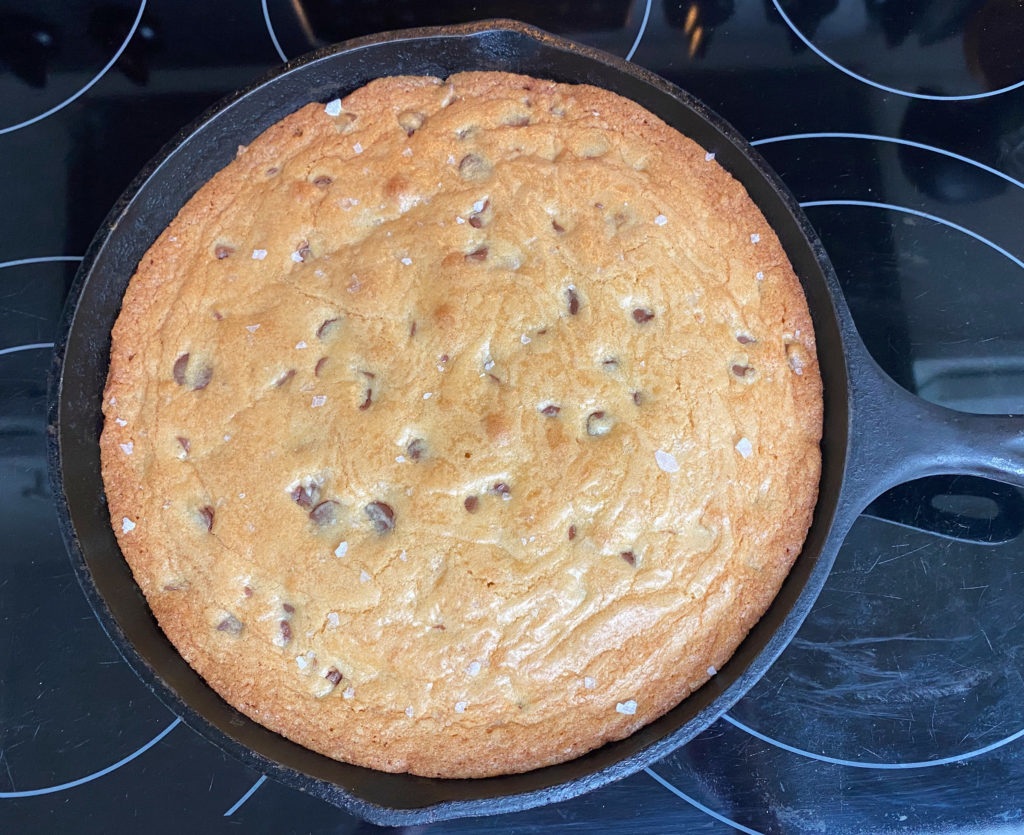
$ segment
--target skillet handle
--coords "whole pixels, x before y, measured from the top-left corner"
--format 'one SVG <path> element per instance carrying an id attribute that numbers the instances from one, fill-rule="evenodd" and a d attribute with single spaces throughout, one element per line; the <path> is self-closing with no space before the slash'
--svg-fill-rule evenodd
<path id="1" fill-rule="evenodd" d="M 850 360 L 850 437 L 846 475 L 847 497 L 861 509 L 885 490 L 905 482 L 930 475 L 957 474 L 980 476 L 1024 488 L 1024 416 L 968 414 L 930 403 L 902 388 L 879 367 L 858 338 Z"/>

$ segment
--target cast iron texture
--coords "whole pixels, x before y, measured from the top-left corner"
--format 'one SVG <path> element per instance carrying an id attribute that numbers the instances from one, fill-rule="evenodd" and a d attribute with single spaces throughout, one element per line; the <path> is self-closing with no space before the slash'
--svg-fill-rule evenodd
<path id="1" fill-rule="evenodd" d="M 104 629 L 139 676 L 187 724 L 255 769 L 379 824 L 397 825 L 514 811 L 569 798 L 639 771 L 688 741 L 728 709 L 758 680 L 793 637 L 821 589 L 842 540 L 859 511 L 886 487 L 926 474 L 960 472 L 993 477 L 1024 487 L 1024 446 L 1020 419 L 968 416 L 925 403 L 892 383 L 870 358 L 857 335 L 827 257 L 797 203 L 757 153 L 728 124 L 696 99 L 646 70 L 514 21 L 490 21 L 459 27 L 410 30 L 354 40 L 298 58 L 217 105 L 178 135 L 139 175 L 111 211 L 88 250 L 68 299 L 63 329 L 56 344 L 49 405 L 50 470 L 62 531 L 78 578 Z M 158 627 L 119 550 L 109 520 L 101 478 L 98 439 L 102 426 L 101 400 L 107 369 L 111 332 L 126 286 L 142 256 L 191 195 L 260 132 L 303 104 L 342 96 L 381 75 L 445 75 L 470 69 L 512 71 L 563 82 L 588 82 L 631 98 L 707 148 L 743 184 L 776 231 L 804 287 L 815 326 L 825 395 L 823 465 L 819 498 L 806 543 L 774 603 L 719 674 L 666 715 L 627 738 L 566 763 L 521 774 L 474 780 L 443 780 L 380 772 L 337 762 L 277 736 L 227 705 L 184 661 Z"/>

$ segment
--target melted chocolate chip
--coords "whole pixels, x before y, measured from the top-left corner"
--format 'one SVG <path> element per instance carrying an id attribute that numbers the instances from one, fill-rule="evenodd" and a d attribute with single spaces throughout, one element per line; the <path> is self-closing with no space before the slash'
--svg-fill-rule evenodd
<path id="1" fill-rule="evenodd" d="M 179 385 L 184 385 L 186 380 L 185 376 L 187 370 L 189 359 L 189 353 L 184 353 L 177 358 L 172 368 L 172 375 L 175 382 Z"/>
<path id="2" fill-rule="evenodd" d="M 279 624 L 280 630 L 280 643 L 282 646 L 290 643 L 292 636 L 291 626 L 287 620 L 281 620 Z"/>
<path id="3" fill-rule="evenodd" d="M 372 395 L 373 393 L 372 388 L 365 388 L 365 398 L 363 402 L 358 407 L 360 411 L 365 411 L 369 409 L 372 404 Z"/>
<path id="4" fill-rule="evenodd" d="M 298 484 L 291 492 L 291 498 L 301 507 L 306 508 L 310 508 L 319 496 L 319 487 L 313 482 L 308 485 Z"/>
<path id="5" fill-rule="evenodd" d="M 630 551 L 624 551 L 620 553 L 620 557 L 628 564 L 631 566 L 635 566 L 636 560 L 634 552 Z"/>
<path id="6" fill-rule="evenodd" d="M 177 440 L 179 444 L 185 453 L 188 454 L 190 450 L 190 441 L 187 437 L 181 436 L 177 436 Z"/>
<path id="7" fill-rule="evenodd" d="M 746 377 L 747 374 L 753 371 L 752 367 L 748 365 L 734 364 L 731 369 L 732 373 L 736 376 L 741 378 Z"/>
<path id="8" fill-rule="evenodd" d="M 632 397 L 634 404 L 638 406 L 641 405 L 642 399 L 642 393 L 639 391 L 632 392 Z"/>
<path id="9" fill-rule="evenodd" d="M 414 338 L 417 330 L 417 322 L 413 321 L 410 328 L 410 338 Z"/>
<path id="10" fill-rule="evenodd" d="M 619 362 L 616 358 L 608 358 L 602 361 L 602 365 L 606 371 L 613 371 L 618 368 Z"/>
<path id="11" fill-rule="evenodd" d="M 283 609 L 286 613 L 291 614 L 295 612 L 295 606 L 289 603 L 283 603 L 282 606 Z"/>
<path id="12" fill-rule="evenodd" d="M 290 369 L 275 381 L 274 386 L 277 387 L 281 387 L 289 381 L 294 377 L 296 373 L 296 369 Z"/>
<path id="13" fill-rule="evenodd" d="M 488 255 L 488 246 L 481 246 L 472 252 L 465 255 L 465 260 L 470 261 L 481 262 L 487 259 Z"/>
<path id="14" fill-rule="evenodd" d="M 654 318 L 655 314 L 647 308 L 637 308 L 632 311 L 632 316 L 635 322 L 639 324 L 643 324 Z"/>
<path id="15" fill-rule="evenodd" d="M 314 369 L 314 376 L 319 377 L 323 368 L 328 361 L 328 357 L 323 357 L 318 360 Z"/>
<path id="16" fill-rule="evenodd" d="M 469 218 L 469 224 L 474 228 L 480 228 L 484 225 L 479 215 L 474 215 Z"/>
<path id="17" fill-rule="evenodd" d="M 243 628 L 242 622 L 233 615 L 229 614 L 222 619 L 216 628 L 219 631 L 227 633 L 234 636 L 240 635 Z"/>
<path id="18" fill-rule="evenodd" d="M 508 484 L 504 482 L 496 482 L 491 488 L 491 492 L 495 493 L 502 496 L 510 494 L 511 490 Z"/>
<path id="19" fill-rule="evenodd" d="M 270 177 L 277 175 L 279 173 L 279 169 L 276 165 L 266 169 L 265 176 Z"/>
<path id="20" fill-rule="evenodd" d="M 471 495 L 464 500 L 464 505 L 467 512 L 471 513 L 475 513 L 478 508 L 479 500 L 477 496 Z"/>
<path id="21" fill-rule="evenodd" d="M 426 442 L 422 439 L 417 438 L 410 441 L 407 446 L 406 451 L 409 458 L 414 461 L 419 460 L 425 456 L 426 452 Z"/>
<path id="22" fill-rule="evenodd" d="M 580 308 L 578 296 L 574 288 L 571 287 L 567 289 L 566 294 L 568 305 L 568 311 L 570 315 L 577 315 Z"/>
<path id="23" fill-rule="evenodd" d="M 587 434 L 591 436 L 600 436 L 610 433 L 614 420 L 603 411 L 595 411 L 588 416 L 586 424 Z"/>
<path id="24" fill-rule="evenodd" d="M 395 525 L 395 513 L 391 506 L 383 502 L 378 501 L 374 501 L 364 507 L 364 512 L 378 534 L 383 535 L 394 529 Z"/>
<path id="25" fill-rule="evenodd" d="M 322 340 L 328 338 L 332 333 L 336 326 L 336 323 L 340 320 L 336 317 L 323 321 L 316 331 L 317 338 Z"/>
<path id="26" fill-rule="evenodd" d="M 248 598 L 253 596 L 253 591 L 250 586 L 247 585 L 243 587 L 243 595 Z"/>
<path id="27" fill-rule="evenodd" d="M 315 505 L 309 513 L 309 518 L 316 524 L 321 526 L 333 523 L 335 520 L 336 512 L 339 502 L 332 500 L 325 500 Z"/>
<path id="28" fill-rule="evenodd" d="M 296 251 L 300 258 L 304 261 L 312 255 L 309 242 L 304 240 L 297 245 Z"/>
<path id="29" fill-rule="evenodd" d="M 552 220 L 552 226 L 553 230 L 557 233 L 565 233 L 565 228 L 556 220 Z"/>
<path id="30" fill-rule="evenodd" d="M 739 333 L 736 337 L 737 341 L 741 344 L 748 344 L 755 343 L 757 340 L 753 337 L 749 335 L 743 333 Z"/>
<path id="31" fill-rule="evenodd" d="M 222 260 L 231 256 L 235 251 L 234 247 L 226 245 L 218 245 L 215 249 L 215 255 L 218 260 Z"/>
<path id="32" fill-rule="evenodd" d="M 215 514 L 214 507 L 207 505 L 199 508 L 198 513 L 206 527 L 207 531 L 211 531 L 213 526 Z"/>
<path id="33" fill-rule="evenodd" d="M 540 410 L 542 415 L 549 417 L 554 417 L 558 415 L 560 411 L 560 407 L 556 405 L 551 404 L 546 406 Z"/>
<path id="34" fill-rule="evenodd" d="M 313 180 L 314 185 L 320 188 L 325 188 L 333 183 L 333 179 L 329 176 L 325 175 L 320 175 Z"/>
<path id="35" fill-rule="evenodd" d="M 328 680 L 332 685 L 336 686 L 339 684 L 343 677 L 342 673 L 336 668 L 332 667 L 326 671 L 324 678 Z"/>
<path id="36" fill-rule="evenodd" d="M 568 538 L 570 541 L 574 540 L 577 534 L 577 529 L 575 524 L 569 526 L 568 533 Z"/>

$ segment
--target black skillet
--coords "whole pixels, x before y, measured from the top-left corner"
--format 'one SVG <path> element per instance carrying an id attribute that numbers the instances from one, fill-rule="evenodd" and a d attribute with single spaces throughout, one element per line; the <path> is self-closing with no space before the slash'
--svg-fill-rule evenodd
<path id="1" fill-rule="evenodd" d="M 636 772 L 678 748 L 714 722 L 757 681 L 792 639 L 823 585 L 842 540 L 859 512 L 881 491 L 912 478 L 943 473 L 972 473 L 1024 487 L 1024 418 L 965 415 L 930 404 L 902 390 L 881 371 L 861 343 L 827 257 L 797 203 L 757 153 L 726 122 L 694 98 L 644 69 L 516 22 L 492 21 L 458 27 L 411 30 L 354 40 L 296 59 L 256 84 L 224 100 L 183 131 L 138 176 L 112 210 L 88 250 L 68 299 L 64 327 L 57 342 L 49 412 L 51 475 L 63 532 L 78 578 L 103 627 L 139 676 L 184 722 L 253 768 L 376 823 L 394 825 L 514 811 L 569 798 Z M 821 490 L 806 544 L 774 603 L 718 675 L 664 716 L 631 736 L 569 762 L 523 774 L 474 780 L 443 780 L 385 773 L 336 762 L 276 735 L 230 707 L 189 667 L 159 629 L 118 548 L 107 513 L 100 471 L 101 396 L 106 376 L 111 331 L 128 282 L 145 251 L 193 193 L 260 132 L 306 102 L 340 97 L 379 76 L 398 74 L 446 75 L 469 69 L 507 70 L 560 81 L 592 83 L 631 98 L 707 148 L 746 188 L 777 233 L 803 285 L 816 330 L 825 404 Z"/>

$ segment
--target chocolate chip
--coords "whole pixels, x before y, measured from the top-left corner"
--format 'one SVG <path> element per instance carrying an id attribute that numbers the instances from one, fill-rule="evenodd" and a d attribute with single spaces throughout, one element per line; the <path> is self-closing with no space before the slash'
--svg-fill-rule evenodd
<path id="1" fill-rule="evenodd" d="M 494 382 L 500 384 L 500 380 L 497 376 L 492 373 L 488 373 L 488 377 Z"/>
<path id="2" fill-rule="evenodd" d="M 553 404 L 551 404 L 544 407 L 540 410 L 542 415 L 549 417 L 554 417 L 558 415 L 560 411 L 560 407 Z"/>
<path id="3" fill-rule="evenodd" d="M 484 225 L 482 219 L 478 215 L 474 215 L 469 218 L 469 224 L 474 228 L 480 228 Z"/>
<path id="4" fill-rule="evenodd" d="M 303 262 L 312 255 L 308 241 L 302 240 L 295 249 L 300 258 Z"/>
<path id="5" fill-rule="evenodd" d="M 314 369 L 314 376 L 319 377 L 323 368 L 328 361 L 328 357 L 323 357 L 318 360 L 316 365 Z"/>
<path id="6" fill-rule="evenodd" d="M 294 377 L 296 373 L 296 369 L 289 369 L 280 377 L 274 382 L 274 387 L 281 387 L 289 381 Z"/>
<path id="7" fill-rule="evenodd" d="M 733 364 L 731 368 L 732 373 L 739 378 L 743 378 L 745 377 L 754 370 L 752 366 L 740 364 Z"/>
<path id="8" fill-rule="evenodd" d="M 190 450 L 190 441 L 187 437 L 181 436 L 177 436 L 177 440 L 179 444 L 186 454 L 187 455 Z"/>
<path id="9" fill-rule="evenodd" d="M 213 526 L 215 514 L 214 507 L 207 505 L 199 508 L 198 513 L 206 527 L 207 531 L 211 531 Z"/>
<path id="10" fill-rule="evenodd" d="M 602 365 L 606 371 L 613 371 L 617 369 L 619 365 L 619 361 L 615 358 L 607 358 L 602 361 Z"/>
<path id="11" fill-rule="evenodd" d="M 213 318 L 217 321 L 223 320 L 223 314 L 216 310 L 213 310 L 212 313 Z"/>
<path id="12" fill-rule="evenodd" d="M 620 553 L 620 557 L 628 564 L 631 566 L 636 566 L 636 560 L 634 552 L 630 551 L 624 551 Z"/>
<path id="13" fill-rule="evenodd" d="M 172 370 L 172 375 L 175 382 L 181 386 L 185 385 L 186 379 L 186 373 L 190 356 L 188 352 L 179 356 L 174 363 Z"/>
<path id="14" fill-rule="evenodd" d="M 754 337 L 744 333 L 739 333 L 736 337 L 737 341 L 741 344 L 749 344 L 754 343 L 757 341 Z"/>
<path id="15" fill-rule="evenodd" d="M 504 482 L 497 482 L 490 488 L 492 492 L 502 496 L 509 495 L 511 491 L 509 485 Z"/>
<path id="16" fill-rule="evenodd" d="M 474 513 L 477 511 L 479 502 L 478 497 L 474 495 L 469 495 L 464 501 L 464 505 L 467 512 Z"/>
<path id="17" fill-rule="evenodd" d="M 459 164 L 459 173 L 464 179 L 471 180 L 481 180 L 486 178 L 490 175 L 492 168 L 491 164 L 480 155 L 475 153 L 471 153 L 463 157 Z"/>
<path id="18" fill-rule="evenodd" d="M 216 627 L 217 631 L 225 632 L 233 636 L 237 636 L 241 634 L 243 627 L 242 622 L 232 614 L 227 614 Z"/>
<path id="19" fill-rule="evenodd" d="M 279 168 L 276 166 L 272 166 L 266 170 L 265 175 L 268 177 L 276 176 L 279 172 Z"/>
<path id="20" fill-rule="evenodd" d="M 637 406 L 641 405 L 642 399 L 642 393 L 639 391 L 632 392 L 632 397 L 633 401 Z"/>
<path id="21" fill-rule="evenodd" d="M 399 126 L 410 136 L 424 124 L 426 117 L 423 113 L 415 111 L 407 110 L 398 114 L 397 119 Z"/>
<path id="22" fill-rule="evenodd" d="M 487 219 L 483 216 L 488 210 L 490 206 L 490 202 L 489 199 L 485 199 L 481 208 L 479 211 L 475 211 L 469 216 L 468 223 L 474 228 L 481 228 L 487 224 Z"/>
<path id="23" fill-rule="evenodd" d="M 591 436 L 601 436 L 609 433 L 615 421 L 603 411 L 595 411 L 588 416 L 586 424 L 587 434 Z"/>
<path id="24" fill-rule="evenodd" d="M 414 338 L 417 330 L 417 322 L 414 320 L 411 325 L 410 330 L 410 338 Z"/>
<path id="25" fill-rule="evenodd" d="M 436 624 L 431 627 L 431 628 L 436 630 L 445 631 L 446 627 L 442 624 Z"/>
<path id="26" fill-rule="evenodd" d="M 335 317 L 323 321 L 316 331 L 317 338 L 323 340 L 331 336 L 336 327 L 339 320 Z"/>
<path id="27" fill-rule="evenodd" d="M 325 188 L 333 183 L 333 179 L 329 176 L 325 175 L 320 175 L 313 180 L 314 185 L 320 188 Z"/>
<path id="28" fill-rule="evenodd" d="M 568 533 L 568 538 L 570 541 L 574 540 L 577 534 L 577 529 L 575 524 L 569 526 Z"/>
<path id="29" fill-rule="evenodd" d="M 481 246 L 472 252 L 465 255 L 465 259 L 468 261 L 472 261 L 481 262 L 487 259 L 488 255 L 488 246 Z"/>
<path id="30" fill-rule="evenodd" d="M 339 684 L 343 677 L 342 673 L 336 668 L 332 667 L 326 671 L 324 678 L 328 680 L 332 685 L 336 686 Z"/>
<path id="31" fill-rule="evenodd" d="M 552 226 L 553 230 L 557 233 L 565 233 L 565 228 L 556 220 L 552 220 Z"/>
<path id="32" fill-rule="evenodd" d="M 280 631 L 279 645 L 284 646 L 291 642 L 292 636 L 291 626 L 287 620 L 281 620 L 279 625 Z"/>
<path id="33" fill-rule="evenodd" d="M 291 498 L 301 507 L 306 508 L 310 508 L 319 497 L 319 487 L 315 482 L 311 482 L 307 485 L 299 483 L 291 492 Z"/>
<path id="34" fill-rule="evenodd" d="M 234 247 L 226 245 L 218 245 L 215 249 L 215 255 L 218 260 L 222 260 L 231 256 L 235 251 Z"/>
<path id="35" fill-rule="evenodd" d="M 426 443 L 423 439 L 417 438 L 410 441 L 407 446 L 406 450 L 408 457 L 412 460 L 419 460 L 425 456 L 426 452 Z"/>
<path id="36" fill-rule="evenodd" d="M 365 411 L 369 409 L 372 404 L 372 396 L 373 392 L 372 388 L 365 388 L 365 398 L 363 402 L 358 407 L 360 411 Z"/>
<path id="37" fill-rule="evenodd" d="M 322 526 L 335 522 L 336 512 L 339 502 L 332 500 L 325 500 L 315 505 L 309 513 L 309 518 L 316 524 Z"/>
<path id="38" fill-rule="evenodd" d="M 367 505 L 364 509 L 365 514 L 372 524 L 376 532 L 381 535 L 385 534 L 394 529 L 395 525 L 395 513 L 391 506 L 383 502 L 375 501 Z"/>
<path id="39" fill-rule="evenodd" d="M 632 311 L 632 315 L 635 322 L 639 324 L 642 324 L 647 322 L 654 318 L 655 314 L 647 308 L 637 308 Z"/>
<path id="40" fill-rule="evenodd" d="M 253 591 L 250 586 L 247 585 L 243 587 L 243 595 L 248 598 L 253 596 Z"/>
<path id="41" fill-rule="evenodd" d="M 295 606 L 289 603 L 283 603 L 282 606 L 283 609 L 286 613 L 291 614 L 295 612 Z"/>
<path id="42" fill-rule="evenodd" d="M 566 292 L 566 294 L 568 305 L 568 311 L 570 315 L 577 315 L 579 311 L 579 300 L 576 292 L 573 287 L 569 287 Z"/>

